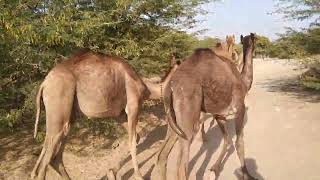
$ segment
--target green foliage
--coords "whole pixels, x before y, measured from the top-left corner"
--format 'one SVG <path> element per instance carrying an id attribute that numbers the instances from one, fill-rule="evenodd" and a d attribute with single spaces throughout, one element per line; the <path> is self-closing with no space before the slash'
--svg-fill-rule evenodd
<path id="1" fill-rule="evenodd" d="M 314 19 L 314 21 L 311 25 L 319 26 L 320 24 L 320 1 L 318 0 L 275 0 L 278 1 L 278 9 L 276 13 L 284 14 L 285 18 L 291 19 L 304 20 L 312 18 Z"/>
<path id="2" fill-rule="evenodd" d="M 14 91 L 13 94 L 18 96 L 21 99 L 17 100 L 15 99 L 10 101 L 10 98 L 7 103 L 1 103 L 0 120 L 0 133 L 8 132 L 13 131 L 15 127 L 21 123 L 23 121 L 33 120 L 34 119 L 35 109 L 35 104 L 34 100 L 39 86 L 41 84 L 38 82 L 33 82 L 35 83 L 28 84 L 12 91 Z M 7 109 L 9 105 L 10 109 L 8 111 Z M 10 102 L 13 104 L 8 104 L 8 102 Z M 18 101 L 19 103 L 15 102 L 13 101 Z M 22 99 L 24 100 L 19 100 Z"/>
<path id="3" fill-rule="evenodd" d="M 302 81 L 302 85 L 309 89 L 315 90 L 319 91 L 320 89 L 320 82 L 310 81 Z"/>
<path id="4" fill-rule="evenodd" d="M 293 30 L 290 30 L 279 39 L 272 44 L 269 50 L 269 53 L 271 57 L 287 58 L 299 58 L 320 53 L 319 47 L 320 43 L 320 28 L 310 28 L 309 30 L 303 31 L 298 32 Z"/>
<path id="5" fill-rule="evenodd" d="M 4 129 L 13 130 L 16 125 L 23 121 L 34 121 L 34 100 L 38 82 L 42 80 L 47 73 L 62 56 L 68 56 L 77 49 L 85 47 L 98 51 L 125 58 L 137 72 L 145 76 L 162 73 L 167 67 L 171 54 L 176 53 L 180 59 L 190 53 L 196 38 L 180 29 L 193 27 L 197 22 L 194 17 L 200 13 L 206 13 L 199 6 L 211 0 L 175 1 L 141 0 L 112 0 L 108 1 L 94 0 L 60 0 L 54 1 L 40 0 L 18 1 L 0 0 L 0 86 L 0 126 Z"/>
<path id="6" fill-rule="evenodd" d="M 205 37 L 206 38 L 196 41 L 196 39 L 193 47 L 194 49 L 197 48 L 213 48 L 219 41 L 220 43 L 220 39 L 217 38 Z"/>
<path id="7" fill-rule="evenodd" d="M 264 56 L 268 54 L 270 52 L 268 52 L 271 46 L 271 42 L 270 42 L 269 38 L 262 36 L 257 35 L 256 37 L 258 38 L 256 42 L 256 44 L 255 53 L 259 55 Z"/>
<path id="8" fill-rule="evenodd" d="M 306 30 L 301 32 L 297 32 L 291 29 L 272 45 L 270 49 L 270 55 L 274 57 L 284 58 L 288 58 L 303 57 L 308 55 L 317 54 L 319 53 L 319 46 L 320 38 L 319 34 L 320 28 L 319 29 L 320 21 L 320 0 L 275 0 L 279 3 L 277 4 L 278 10 L 274 13 L 282 14 L 285 18 L 289 19 L 293 19 L 303 21 L 307 19 L 310 19 L 314 21 L 310 24 L 310 28 Z"/>
<path id="9" fill-rule="evenodd" d="M 314 67 L 310 68 L 300 76 L 300 78 L 301 84 L 307 88 L 315 90 L 320 90 L 320 71 L 319 67 Z"/>

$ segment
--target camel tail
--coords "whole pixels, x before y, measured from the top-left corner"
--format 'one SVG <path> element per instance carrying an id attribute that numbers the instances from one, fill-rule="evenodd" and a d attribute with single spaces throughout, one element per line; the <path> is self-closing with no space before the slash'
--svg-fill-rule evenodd
<path id="1" fill-rule="evenodd" d="M 185 134 L 176 123 L 176 118 L 174 110 L 172 101 L 172 97 L 173 95 L 171 89 L 168 93 L 168 89 L 165 93 L 164 100 L 165 109 L 167 117 L 167 118 L 169 125 L 176 134 L 184 139 L 187 139 L 187 136 Z"/>
<path id="2" fill-rule="evenodd" d="M 36 97 L 36 110 L 37 108 L 36 117 L 35 125 L 34 134 L 34 138 L 36 138 L 37 134 L 39 120 L 40 118 L 41 106 L 41 102 L 42 92 L 44 87 L 43 82 L 40 86 L 39 90 Z"/>

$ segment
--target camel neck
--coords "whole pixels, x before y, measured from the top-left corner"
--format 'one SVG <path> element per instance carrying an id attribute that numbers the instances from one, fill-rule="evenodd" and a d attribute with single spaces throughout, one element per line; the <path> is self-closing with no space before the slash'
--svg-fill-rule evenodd
<path id="1" fill-rule="evenodd" d="M 159 82 L 153 82 L 145 78 L 143 78 L 143 80 L 145 84 L 150 92 L 151 93 L 149 99 L 161 99 L 161 98 L 163 95 L 163 88 L 167 86 L 167 85 L 170 81 L 171 78 L 177 67 L 178 66 L 173 66 L 175 67 L 172 67 L 165 77 L 164 79 L 163 79 Z"/>
<path id="2" fill-rule="evenodd" d="M 232 54 L 233 50 L 233 44 L 229 44 L 228 47 L 228 53 L 231 54 Z"/>
<path id="3" fill-rule="evenodd" d="M 160 99 L 161 97 L 161 82 L 155 83 L 157 82 L 153 82 L 145 78 L 143 78 L 143 81 L 146 86 L 148 89 L 150 93 L 149 99 Z"/>
<path id="4" fill-rule="evenodd" d="M 251 47 L 244 47 L 243 53 L 243 57 L 244 65 L 241 73 L 241 77 L 246 87 L 246 90 L 249 91 L 251 87 L 253 79 L 253 47 L 249 46 Z"/>

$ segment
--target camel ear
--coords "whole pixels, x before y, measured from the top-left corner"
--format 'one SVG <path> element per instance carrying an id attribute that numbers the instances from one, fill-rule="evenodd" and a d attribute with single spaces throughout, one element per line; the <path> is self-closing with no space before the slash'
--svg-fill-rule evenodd
<path id="1" fill-rule="evenodd" d="M 235 39 L 235 35 L 233 35 L 233 39 Z"/>
<path id="2" fill-rule="evenodd" d="M 243 35 L 241 35 L 240 38 L 242 45 L 243 43 Z"/>
<path id="3" fill-rule="evenodd" d="M 254 33 L 250 33 L 250 35 L 253 41 L 254 37 L 255 39 L 255 34 Z"/>

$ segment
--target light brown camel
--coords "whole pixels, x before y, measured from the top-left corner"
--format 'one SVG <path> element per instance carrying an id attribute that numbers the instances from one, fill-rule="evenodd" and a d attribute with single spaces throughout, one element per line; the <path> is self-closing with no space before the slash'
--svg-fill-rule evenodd
<path id="1" fill-rule="evenodd" d="M 216 44 L 216 45 L 213 49 L 214 52 L 219 56 L 224 57 L 230 60 L 231 60 L 238 65 L 238 69 L 241 73 L 242 70 L 243 62 L 242 56 L 244 55 L 238 55 L 237 51 L 235 49 L 235 35 L 229 35 L 231 36 L 226 36 L 226 41 L 221 43 L 221 42 Z"/>
<path id="2" fill-rule="evenodd" d="M 137 136 L 136 131 L 136 127 L 138 120 L 138 114 L 142 103 L 150 94 L 143 82 L 130 66 L 122 59 L 98 53 L 95 53 L 88 50 L 83 50 L 67 60 L 55 66 L 49 73 L 40 87 L 37 97 L 37 115 L 35 127 L 35 135 L 36 137 L 40 111 L 40 101 L 42 97 L 45 106 L 46 114 L 46 135 L 42 151 L 36 163 L 32 172 L 31 177 L 41 180 L 45 179 L 46 173 L 48 167 L 59 173 L 63 179 L 71 179 L 65 169 L 62 158 L 67 135 L 69 131 L 71 121 L 75 118 L 73 116 L 75 109 L 79 110 L 86 116 L 91 118 L 115 117 L 119 116 L 121 112 L 125 111 L 127 115 L 129 140 L 129 145 L 136 179 L 143 179 L 139 171 L 136 156 L 136 142 Z M 119 168 L 118 165 L 112 170 L 108 170 L 108 179 L 114 179 Z"/>
<path id="3" fill-rule="evenodd" d="M 244 101 L 247 93 L 251 87 L 253 78 L 253 71 L 252 60 L 256 37 L 252 33 L 245 37 L 241 36 L 241 41 L 243 45 L 244 61 L 244 65 L 243 70 L 240 74 L 235 65 L 227 60 L 222 60 L 223 57 L 218 57 L 211 49 L 198 49 L 186 60 L 182 63 L 172 76 L 170 83 L 164 90 L 164 102 L 169 126 L 166 139 L 158 154 L 157 164 L 161 180 L 166 179 L 166 164 L 168 156 L 175 142 L 176 136 L 178 135 L 179 148 L 177 180 L 186 180 L 188 167 L 190 145 L 195 133 L 198 131 L 200 122 L 199 117 L 201 111 L 212 113 L 223 133 L 224 143 L 223 148 L 216 162 L 210 169 L 215 172 L 217 178 L 223 167 L 221 164 L 232 141 L 226 128 L 225 123 L 231 119 L 235 119 L 235 125 L 237 138 L 235 144 L 238 156 L 242 167 L 243 179 L 256 179 L 249 174 L 245 163 L 243 134 L 245 107 Z"/>
<path id="4" fill-rule="evenodd" d="M 218 55 L 219 56 L 224 57 L 230 60 L 232 60 L 232 55 L 234 51 L 235 40 L 235 36 L 233 35 L 231 36 L 226 36 L 226 40 L 225 42 L 221 42 L 217 43 L 215 47 L 213 49 L 214 53 Z"/>

